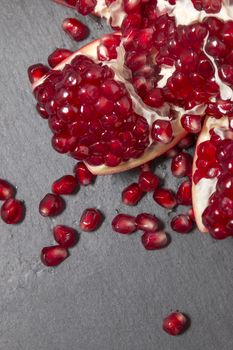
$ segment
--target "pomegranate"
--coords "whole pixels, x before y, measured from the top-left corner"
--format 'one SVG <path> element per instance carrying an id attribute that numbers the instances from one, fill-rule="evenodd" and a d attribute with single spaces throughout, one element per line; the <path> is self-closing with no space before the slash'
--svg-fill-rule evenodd
<path id="1" fill-rule="evenodd" d="M 64 48 L 57 48 L 49 55 L 48 59 L 48 63 L 51 68 L 53 68 L 63 61 L 65 59 L 71 55 L 72 53 L 73 52 L 69 50 Z"/>
<path id="2" fill-rule="evenodd" d="M 137 229 L 142 230 L 147 232 L 148 231 L 154 232 L 154 231 L 158 230 L 159 226 L 159 219 L 155 216 L 151 214 L 146 213 L 142 213 L 136 216 L 135 222 L 137 227 Z"/>
<path id="3" fill-rule="evenodd" d="M 170 209 L 174 208 L 177 204 L 177 202 L 176 198 L 174 194 L 171 190 L 163 188 L 159 188 L 154 191 L 153 198 L 159 205 L 165 208 Z"/>
<path id="4" fill-rule="evenodd" d="M 168 237 L 164 231 L 159 231 L 153 232 L 147 231 L 142 235 L 141 240 L 143 245 L 146 250 L 157 250 L 165 247 L 168 243 Z"/>
<path id="5" fill-rule="evenodd" d="M 80 228 L 84 231 L 89 232 L 97 230 L 101 224 L 103 217 L 100 211 L 96 209 L 92 208 L 87 208 L 89 209 L 84 210 L 80 219 Z"/>
<path id="6" fill-rule="evenodd" d="M 122 195 L 122 202 L 127 205 L 133 206 L 137 204 L 140 200 L 141 199 L 143 194 L 138 184 L 137 183 L 133 183 L 123 190 Z"/>
<path id="7" fill-rule="evenodd" d="M 193 228 L 193 221 L 189 215 L 185 214 L 179 214 L 172 219 L 171 223 L 171 227 L 174 231 L 185 234 L 185 233 L 189 233 Z"/>
<path id="8" fill-rule="evenodd" d="M 163 321 L 163 330 L 169 334 L 170 335 L 175 336 L 180 334 L 184 332 L 186 329 L 189 323 L 187 317 L 182 313 L 177 311 L 168 315 Z"/>
<path id="9" fill-rule="evenodd" d="M 55 245 L 57 246 L 44 247 L 41 252 L 41 260 L 44 265 L 53 267 L 58 265 L 66 259 L 69 255 L 68 250 L 65 248 L 59 245 Z"/>
<path id="10" fill-rule="evenodd" d="M 200 231 L 205 232 L 209 232 L 212 237 L 216 239 L 223 239 L 233 235 L 233 229 L 232 225 L 233 215 L 233 164 L 232 160 L 233 142 L 233 134 L 229 126 L 230 121 L 228 117 L 224 117 L 217 119 L 212 117 L 208 117 L 205 122 L 204 126 L 197 142 L 194 159 L 193 170 L 193 184 L 192 189 L 193 207 L 197 224 Z"/>
<path id="11" fill-rule="evenodd" d="M 42 216 L 46 217 L 50 217 L 59 215 L 64 209 L 65 205 L 65 203 L 62 198 L 62 197 L 56 194 L 47 193 L 45 196 L 40 202 L 39 207 L 39 211 Z"/>
<path id="12" fill-rule="evenodd" d="M 82 185 L 86 186 L 94 182 L 95 176 L 91 173 L 83 162 L 78 162 L 75 167 L 74 170 L 75 177 L 80 185 Z"/>
<path id="13" fill-rule="evenodd" d="M 8 224 L 17 224 L 21 222 L 24 218 L 25 207 L 24 206 L 23 202 L 20 201 L 13 198 L 8 198 L 3 204 L 1 208 L 1 217 L 4 222 Z"/>
<path id="14" fill-rule="evenodd" d="M 14 187 L 7 181 L 3 179 L 0 179 L 0 200 L 6 200 L 11 198 L 14 197 L 16 191 Z"/>
<path id="15" fill-rule="evenodd" d="M 63 225 L 56 225 L 53 229 L 53 234 L 56 241 L 60 246 L 65 248 L 69 248 L 73 246 L 77 243 L 77 234 L 76 230 L 70 227 Z"/>
<path id="16" fill-rule="evenodd" d="M 112 227 L 114 231 L 123 234 L 131 234 L 136 231 L 137 227 L 135 219 L 133 216 L 125 214 L 119 214 L 113 219 L 112 223 Z"/>
<path id="17" fill-rule="evenodd" d="M 77 181 L 75 177 L 71 175 L 65 175 L 57 180 L 53 183 L 52 188 L 53 193 L 60 195 L 67 195 L 74 194 L 76 191 L 77 193 L 78 185 Z"/>
<path id="18" fill-rule="evenodd" d="M 85 39 L 88 36 L 89 32 L 88 27 L 78 20 L 79 19 L 73 18 L 66 18 L 63 22 L 62 27 L 65 32 L 70 36 L 70 38 L 75 40 L 78 41 Z M 69 56 L 68 54 L 67 58 Z M 65 56 L 64 59 L 66 58 Z"/>
<path id="19" fill-rule="evenodd" d="M 139 177 L 139 183 L 140 189 L 144 192 L 149 192 L 154 190 L 158 187 L 159 183 L 159 178 L 154 174 L 150 171 L 142 171 Z"/>

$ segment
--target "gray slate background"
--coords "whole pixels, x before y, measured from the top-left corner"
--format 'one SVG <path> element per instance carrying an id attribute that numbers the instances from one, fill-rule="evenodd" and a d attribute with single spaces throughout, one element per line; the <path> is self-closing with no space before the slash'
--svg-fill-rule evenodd
<path id="1" fill-rule="evenodd" d="M 0 221 L 0 350 L 183 350 L 233 350 L 233 275 L 232 240 L 217 242 L 197 232 L 184 236 L 171 232 L 172 242 L 168 248 L 157 252 L 146 252 L 140 243 L 140 233 L 127 237 L 112 233 L 110 222 L 117 210 L 134 214 L 144 211 L 155 213 L 164 221 L 168 221 L 167 213 L 155 205 L 150 195 L 146 196 L 136 208 L 124 207 L 120 201 L 120 191 L 136 177 L 136 172 L 99 178 L 94 186 L 83 189 L 75 196 L 67 199 L 67 210 L 56 220 L 44 219 L 38 215 L 38 204 L 54 179 L 72 171 L 73 160 L 55 153 L 50 146 L 50 133 L 45 122 L 37 116 L 26 72 L 28 66 L 39 61 L 46 62 L 46 58 L 55 47 L 77 48 L 79 44 L 75 44 L 59 29 L 63 18 L 74 15 L 72 11 L 54 4 L 48 0 L 1 0 L 0 21 L 0 90 L 0 127 L 1 177 L 6 178 L 18 186 L 18 198 L 24 199 L 27 207 L 26 220 L 18 226 L 7 226 Z M 82 210 L 89 206 L 98 206 L 105 214 L 107 219 L 97 232 L 92 234 L 82 233 L 79 244 L 72 250 L 70 258 L 56 269 L 48 269 L 41 265 L 38 256 L 42 247 L 53 243 L 50 229 L 56 223 L 78 226 L 78 221 Z M 190 315 L 192 322 L 190 329 L 183 335 L 175 338 L 169 336 L 160 329 L 163 316 L 175 309 L 180 309 Z M 91 33 L 89 40 L 109 31 L 108 26 L 86 17 Z M 157 171 L 174 190 L 177 186 L 169 176 L 168 165 L 158 162 Z"/>

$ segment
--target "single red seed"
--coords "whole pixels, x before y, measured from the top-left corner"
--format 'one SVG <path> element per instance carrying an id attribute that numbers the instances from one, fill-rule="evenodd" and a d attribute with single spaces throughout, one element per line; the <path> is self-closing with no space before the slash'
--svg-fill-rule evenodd
<path id="1" fill-rule="evenodd" d="M 3 204 L 1 208 L 1 217 L 4 222 L 8 224 L 17 224 L 21 222 L 24 218 L 24 214 L 25 208 L 23 202 L 20 201 L 13 198 L 8 198 Z"/>
<path id="2" fill-rule="evenodd" d="M 16 190 L 15 189 L 10 183 L 3 179 L 0 179 L 0 200 L 6 200 L 15 196 L 15 194 Z"/>
<path id="3" fill-rule="evenodd" d="M 114 231 L 123 234 L 131 234 L 136 231 L 137 227 L 136 226 L 135 217 L 125 214 L 119 214 L 113 219 L 112 223 L 112 227 Z"/>
<path id="4" fill-rule="evenodd" d="M 167 234 L 163 231 L 157 231 L 155 232 L 144 232 L 144 233 L 141 238 L 141 241 L 143 245 L 146 250 L 157 250 L 165 247 L 168 243 L 168 238 Z"/>
<path id="5" fill-rule="evenodd" d="M 152 232 L 158 230 L 159 226 L 159 221 L 157 217 L 151 214 L 146 213 L 142 213 L 138 215 L 137 216 L 135 220 L 137 228 L 137 229 L 145 231 L 150 231 Z"/>
<path id="6" fill-rule="evenodd" d="M 60 246 L 65 248 L 69 248 L 73 246 L 77 243 L 77 234 L 76 230 L 68 226 L 62 225 L 56 225 L 53 229 L 53 234 L 56 241 Z"/>
<path id="7" fill-rule="evenodd" d="M 49 55 L 48 59 L 48 63 L 53 69 L 56 66 L 71 55 L 73 52 L 67 49 L 63 48 L 57 48 Z"/>
<path id="8" fill-rule="evenodd" d="M 139 177 L 139 185 L 140 189 L 144 192 L 149 192 L 154 190 L 158 187 L 159 183 L 159 178 L 154 174 L 150 171 L 142 171 Z"/>
<path id="9" fill-rule="evenodd" d="M 152 124 L 151 135 L 151 136 L 154 142 L 160 142 L 165 144 L 170 143 L 173 138 L 173 132 L 172 127 L 170 122 L 165 120 L 157 120 Z"/>
<path id="10" fill-rule="evenodd" d="M 64 200 L 58 195 L 49 193 L 45 195 L 45 196 L 41 201 L 39 205 L 39 211 L 42 216 L 47 217 L 59 215 L 64 209 L 65 205 Z"/>
<path id="11" fill-rule="evenodd" d="M 170 209 L 174 208 L 177 204 L 177 202 L 174 194 L 171 190 L 163 188 L 159 188 L 154 191 L 153 198 L 159 205 L 165 208 Z"/>
<path id="12" fill-rule="evenodd" d="M 97 3 L 97 0 L 77 0 L 76 7 L 76 9 L 80 14 L 84 15 L 84 16 L 89 14 L 94 11 L 94 9 Z"/>
<path id="13" fill-rule="evenodd" d="M 48 73 L 49 69 L 48 67 L 40 63 L 33 65 L 28 68 L 28 75 L 29 79 L 32 84 L 34 83 L 41 78 L 46 74 Z"/>
<path id="14" fill-rule="evenodd" d="M 61 195 L 67 195 L 75 193 L 77 191 L 78 185 L 77 181 L 75 177 L 71 175 L 65 175 L 57 180 L 53 183 L 52 188 L 53 193 Z"/>
<path id="15" fill-rule="evenodd" d="M 62 27 L 65 32 L 71 37 L 69 38 L 76 40 L 74 41 L 79 41 L 84 39 L 88 36 L 89 32 L 89 28 L 77 19 L 75 18 L 66 18 L 63 22 Z"/>
<path id="16" fill-rule="evenodd" d="M 193 228 L 193 222 L 189 215 L 183 214 L 179 214 L 172 219 L 171 224 L 171 228 L 175 231 L 181 233 L 189 233 Z"/>
<path id="17" fill-rule="evenodd" d="M 55 246 L 45 247 L 44 247 L 41 252 L 41 260 L 44 265 L 49 266 L 57 266 L 67 258 L 69 254 L 67 249 L 58 245 Z"/>
<path id="18" fill-rule="evenodd" d="M 133 183 L 130 185 L 122 191 L 122 201 L 124 204 L 133 206 L 137 204 L 142 197 L 143 194 L 138 184 L 137 183 Z"/>
<path id="19" fill-rule="evenodd" d="M 47 119 L 49 118 L 49 114 L 48 113 L 44 107 L 39 105 L 39 102 L 38 104 L 37 102 L 36 109 L 39 114 L 43 119 Z"/>
<path id="20" fill-rule="evenodd" d="M 85 209 L 80 219 L 80 228 L 84 231 L 88 232 L 93 231 L 98 229 L 103 219 L 103 217 L 100 211 L 96 209 L 92 208 Z"/>
<path id="21" fill-rule="evenodd" d="M 90 184 L 94 182 L 95 177 L 89 170 L 83 162 L 78 162 L 75 167 L 74 170 L 75 177 L 80 185 L 84 185 L 85 186 Z"/>
<path id="22" fill-rule="evenodd" d="M 183 313 L 179 312 L 174 312 L 170 314 L 163 320 L 163 330 L 169 334 L 170 335 L 175 336 L 180 334 L 187 328 L 188 324 L 188 320 L 186 316 Z"/>
<path id="23" fill-rule="evenodd" d="M 194 133 L 199 133 L 201 130 L 201 124 L 202 116 L 200 115 L 190 115 L 186 114 L 181 117 L 181 123 L 183 127 L 187 132 Z"/>
<path id="24" fill-rule="evenodd" d="M 192 167 L 192 156 L 187 153 L 182 152 L 176 156 L 172 159 L 171 168 L 172 174 L 177 177 L 180 177 L 187 176 L 191 175 Z"/>
<path id="25" fill-rule="evenodd" d="M 191 205 L 192 203 L 192 188 L 191 183 L 189 180 L 185 180 L 187 181 L 182 182 L 179 187 L 177 191 L 176 197 L 179 204 L 186 205 Z"/>

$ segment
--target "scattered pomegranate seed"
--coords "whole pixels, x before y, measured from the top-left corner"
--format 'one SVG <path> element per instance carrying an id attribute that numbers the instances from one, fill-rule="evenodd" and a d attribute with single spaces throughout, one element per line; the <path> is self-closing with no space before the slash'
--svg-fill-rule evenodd
<path id="1" fill-rule="evenodd" d="M 65 204 L 63 200 L 59 195 L 49 193 L 45 195 L 45 196 L 41 201 L 39 205 L 39 211 L 41 215 L 45 217 L 56 216 L 58 215 L 64 210 Z"/>
<path id="2" fill-rule="evenodd" d="M 159 226 L 159 221 L 157 217 L 151 214 L 146 213 L 142 213 L 136 216 L 135 222 L 137 227 L 137 229 L 145 231 L 154 231 L 158 230 Z"/>
<path id="3" fill-rule="evenodd" d="M 32 84 L 34 83 L 42 77 L 47 73 L 48 73 L 49 69 L 48 67 L 40 63 L 33 65 L 28 68 L 28 75 L 29 79 Z"/>
<path id="4" fill-rule="evenodd" d="M 63 195 L 68 195 L 73 194 L 77 191 L 78 187 L 78 185 L 77 181 L 75 177 L 71 175 L 65 175 L 57 180 L 53 183 L 52 188 L 53 193 Z"/>
<path id="5" fill-rule="evenodd" d="M 165 208 L 170 209 L 174 208 L 177 204 L 177 202 L 174 194 L 171 190 L 163 188 L 164 189 L 160 188 L 154 191 L 153 199 L 161 206 Z"/>
<path id="6" fill-rule="evenodd" d="M 166 144 L 171 142 L 173 138 L 173 132 L 172 127 L 170 122 L 165 120 L 157 120 L 152 124 L 151 136 L 154 142 L 160 142 Z"/>
<path id="7" fill-rule="evenodd" d="M 170 314 L 163 320 L 163 330 L 169 334 L 170 335 L 175 336 L 180 334 L 184 332 L 186 329 L 188 325 L 188 320 L 186 316 L 183 313 L 179 312 L 174 312 Z"/>
<path id="8" fill-rule="evenodd" d="M 182 177 L 191 175 L 192 167 L 192 156 L 187 153 L 182 152 L 180 153 L 172 159 L 171 168 L 172 174 L 177 177 Z"/>
<path id="9" fill-rule="evenodd" d="M 15 192 L 16 192 L 15 188 L 8 182 L 6 180 L 0 179 L 0 200 L 6 200 L 15 196 Z"/>
<path id="10" fill-rule="evenodd" d="M 149 192 L 154 190 L 158 187 L 159 183 L 159 178 L 154 174 L 150 171 L 145 171 L 141 173 L 139 177 L 139 183 L 140 189 L 144 192 Z"/>
<path id="11" fill-rule="evenodd" d="M 77 243 L 77 234 L 76 230 L 70 227 L 62 225 L 58 225 L 53 228 L 53 234 L 56 241 L 60 246 L 65 248 L 69 248 L 73 246 Z"/>
<path id="12" fill-rule="evenodd" d="M 80 185 L 84 185 L 85 186 L 90 184 L 94 182 L 95 177 L 89 170 L 83 162 L 78 162 L 75 167 L 74 170 L 75 177 Z"/>
<path id="13" fill-rule="evenodd" d="M 183 127 L 187 132 L 192 133 L 199 133 L 201 130 L 201 126 L 202 126 L 201 122 L 202 120 L 202 116 L 198 115 L 192 115 L 184 114 L 181 119 L 181 123 Z"/>
<path id="14" fill-rule="evenodd" d="M 124 234 L 131 234 L 136 231 L 137 227 L 136 226 L 135 217 L 125 214 L 119 214 L 113 219 L 112 223 L 112 226 L 113 230 L 119 233 Z"/>
<path id="15" fill-rule="evenodd" d="M 192 207 L 190 208 L 189 209 L 187 215 L 192 219 L 194 223 L 196 222 L 195 217 L 194 211 Z"/>
<path id="16" fill-rule="evenodd" d="M 69 254 L 67 249 L 58 245 L 55 246 L 45 247 L 44 247 L 41 252 L 41 260 L 44 265 L 49 266 L 57 266 L 67 258 Z"/>
<path id="17" fill-rule="evenodd" d="M 164 231 L 157 231 L 155 232 L 144 232 L 144 233 L 141 238 L 142 243 L 146 250 L 155 250 L 163 248 L 168 244 L 168 237 Z"/>
<path id="18" fill-rule="evenodd" d="M 1 208 L 1 217 L 4 222 L 8 224 L 16 224 L 20 223 L 23 219 L 24 218 L 24 214 L 25 208 L 23 202 L 20 201 L 13 198 L 8 198 L 3 204 Z"/>
<path id="19" fill-rule="evenodd" d="M 171 224 L 171 228 L 175 231 L 181 233 L 189 233 L 193 228 L 193 222 L 189 215 L 183 214 L 179 214 L 172 219 Z"/>
<path id="20" fill-rule="evenodd" d="M 88 36 L 89 32 L 89 28 L 77 19 L 75 18 L 66 18 L 63 22 L 62 27 L 65 32 L 70 36 L 70 38 L 75 40 L 76 41 L 80 41 L 84 39 Z"/>
<path id="21" fill-rule="evenodd" d="M 88 232 L 93 231 L 98 229 L 101 224 L 103 217 L 100 211 L 96 209 L 92 208 L 87 208 L 89 209 L 84 210 L 80 220 L 80 228 L 84 231 Z"/>
<path id="22" fill-rule="evenodd" d="M 192 203 L 192 188 L 191 183 L 189 180 L 185 180 L 187 181 L 182 182 L 179 187 L 176 196 L 178 204 L 187 205 L 191 205 Z"/>
<path id="23" fill-rule="evenodd" d="M 142 197 L 143 194 L 138 184 L 137 183 L 133 183 L 123 190 L 122 195 L 122 202 L 127 205 L 133 206 L 137 204 Z"/>
<path id="24" fill-rule="evenodd" d="M 49 55 L 48 60 L 48 64 L 53 68 L 55 67 L 65 59 L 69 57 L 73 52 L 67 49 L 63 48 L 57 48 Z"/>

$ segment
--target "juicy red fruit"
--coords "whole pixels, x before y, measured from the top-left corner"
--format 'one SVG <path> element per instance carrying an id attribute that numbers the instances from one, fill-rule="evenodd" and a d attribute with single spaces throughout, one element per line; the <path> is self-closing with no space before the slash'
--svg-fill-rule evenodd
<path id="1" fill-rule="evenodd" d="M 100 211 L 94 208 L 89 208 L 85 210 L 84 211 L 80 219 L 80 228 L 84 231 L 89 232 L 97 230 L 101 224 L 103 219 L 103 217 Z"/>
<path id="2" fill-rule="evenodd" d="M 8 224 L 17 224 L 21 222 L 24 218 L 24 213 L 25 209 L 24 204 L 20 201 L 13 198 L 9 198 L 11 199 L 7 199 L 3 204 L 1 208 L 1 217 L 4 222 Z"/>
<path id="3" fill-rule="evenodd" d="M 191 175 L 192 167 L 192 158 L 188 153 L 182 152 L 176 156 L 172 159 L 171 168 L 172 174 L 177 177 L 180 177 L 187 176 Z"/>
<path id="4" fill-rule="evenodd" d="M 44 247 L 41 252 L 41 260 L 44 265 L 53 267 L 58 265 L 62 262 L 67 258 L 69 254 L 67 249 L 58 245 L 54 246 L 46 247 Z"/>
<path id="5" fill-rule="evenodd" d="M 68 226 L 62 225 L 58 225 L 53 228 L 53 234 L 56 241 L 61 247 L 68 248 L 73 247 L 77 242 L 77 234 L 76 230 Z"/>
<path id="6" fill-rule="evenodd" d="M 123 190 L 122 195 L 122 202 L 127 205 L 133 206 L 137 204 L 142 197 L 143 194 L 138 184 L 137 183 L 133 183 Z"/>
<path id="7" fill-rule="evenodd" d="M 80 185 L 82 185 L 86 186 L 94 182 L 95 177 L 89 170 L 83 162 L 78 162 L 75 167 L 74 170 L 75 177 Z"/>
<path id="8" fill-rule="evenodd" d="M 41 201 L 39 205 L 39 211 L 42 216 L 46 217 L 50 217 L 59 215 L 64 209 L 65 205 L 64 200 L 59 195 L 55 194 L 47 193 L 45 196 Z"/>
<path id="9" fill-rule="evenodd" d="M 77 181 L 75 177 L 71 175 L 65 175 L 57 180 L 53 183 L 52 188 L 53 193 L 61 195 L 68 195 L 73 194 L 77 191 L 78 187 L 78 185 Z"/>
<path id="10" fill-rule="evenodd" d="M 48 58 L 48 62 L 49 66 L 53 68 L 55 67 L 65 59 L 69 57 L 72 53 L 73 52 L 69 50 L 64 48 L 57 48 L 50 54 Z"/>
<path id="11" fill-rule="evenodd" d="M 143 245 L 146 250 L 156 250 L 164 248 L 168 243 L 168 237 L 164 231 L 158 231 L 154 232 L 144 232 L 144 233 L 141 238 L 141 241 Z"/>
<path id="12" fill-rule="evenodd" d="M 6 200 L 15 196 L 15 194 L 16 190 L 15 189 L 10 183 L 3 179 L 0 179 L 0 200 Z"/>
<path id="13" fill-rule="evenodd" d="M 187 181 L 182 182 L 179 187 L 177 191 L 176 197 L 177 199 L 178 204 L 187 205 L 191 205 L 192 203 L 192 188 L 191 183 L 189 180 L 185 180 Z"/>
<path id="14" fill-rule="evenodd" d="M 185 214 L 179 214 L 172 219 L 171 223 L 171 227 L 174 231 L 185 234 L 185 233 L 189 233 L 193 228 L 193 222 L 189 215 Z"/>
<path id="15" fill-rule="evenodd" d="M 28 68 L 28 75 L 29 79 L 32 84 L 34 83 L 45 75 L 49 70 L 49 68 L 44 65 L 40 63 L 33 65 Z"/>
<path id="16" fill-rule="evenodd" d="M 125 214 L 119 214 L 113 219 L 112 223 L 112 227 L 114 231 L 123 234 L 131 234 L 136 231 L 137 228 L 135 220 L 135 217 Z"/>
<path id="17" fill-rule="evenodd" d="M 154 231 L 158 230 L 159 226 L 159 219 L 155 216 L 151 214 L 146 213 L 142 213 L 136 216 L 135 222 L 137 227 L 137 229 L 145 231 Z"/>
<path id="18" fill-rule="evenodd" d="M 88 27 L 78 20 L 79 19 L 73 18 L 66 18 L 63 22 L 62 26 L 64 31 L 71 37 L 69 38 L 76 40 L 74 41 L 79 41 L 84 39 L 88 36 L 89 32 Z"/>
<path id="19" fill-rule="evenodd" d="M 177 202 L 174 194 L 171 190 L 163 188 L 159 188 L 154 191 L 153 198 L 157 204 L 158 203 L 161 206 L 165 208 L 170 209 L 174 208 L 177 204 Z"/>
<path id="20" fill-rule="evenodd" d="M 138 182 L 140 187 L 143 192 L 149 192 L 154 190 L 158 187 L 159 183 L 159 178 L 154 174 L 150 171 L 144 171 L 140 173 L 139 180 Z"/>
<path id="21" fill-rule="evenodd" d="M 186 316 L 183 313 L 179 312 L 174 312 L 170 314 L 163 320 L 163 330 L 169 334 L 170 335 L 175 336 L 180 334 L 184 332 L 186 329 L 188 325 L 188 320 Z"/>

